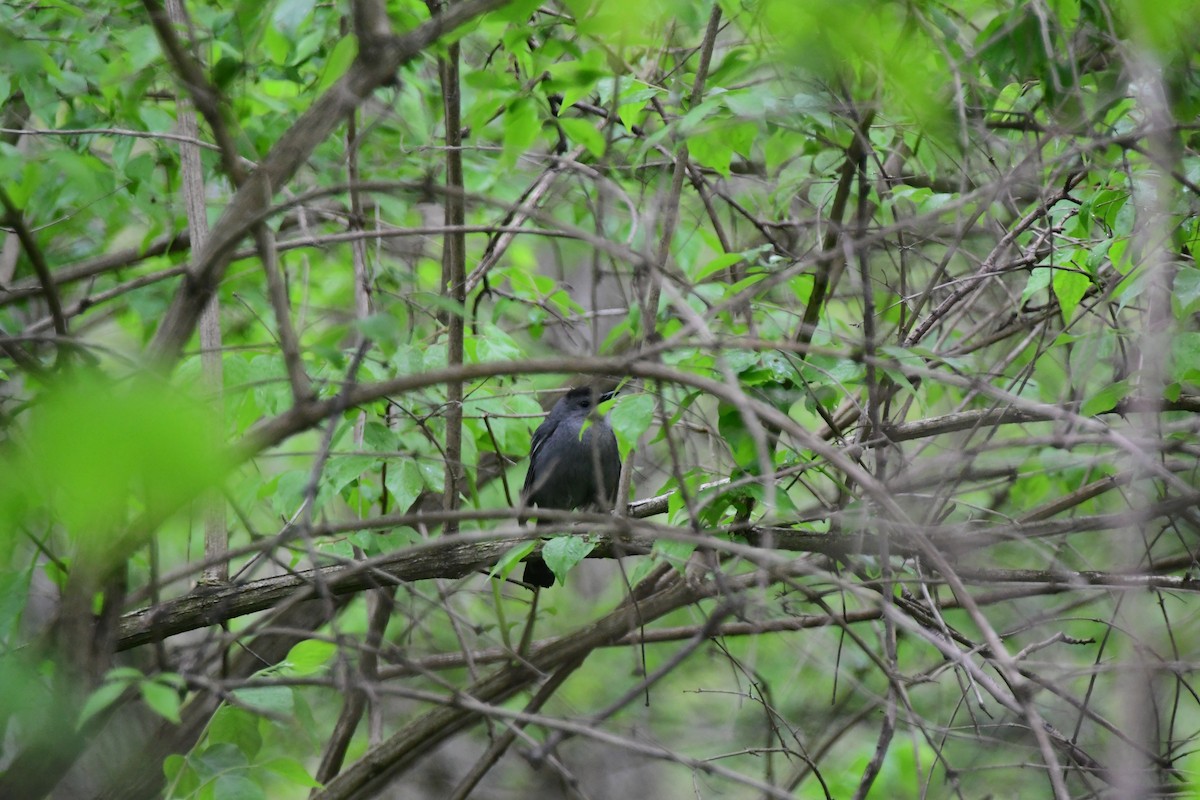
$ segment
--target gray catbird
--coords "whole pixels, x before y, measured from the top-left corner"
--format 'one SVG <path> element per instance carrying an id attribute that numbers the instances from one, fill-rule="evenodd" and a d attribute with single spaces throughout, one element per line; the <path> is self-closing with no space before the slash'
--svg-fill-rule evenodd
<path id="1" fill-rule="evenodd" d="M 599 394 L 589 387 L 576 387 L 560 399 L 533 434 L 528 471 L 521 495 L 522 507 L 536 506 L 544 508 L 570 510 L 585 508 L 611 510 L 615 505 L 621 465 L 616 439 L 607 420 L 592 413 L 598 403 L 610 398 L 613 393 Z M 523 578 L 525 582 L 542 587 L 553 586 L 555 577 L 542 558 L 534 556 L 527 560 Z M 590 419 L 590 423 L 584 431 L 584 422 Z"/>

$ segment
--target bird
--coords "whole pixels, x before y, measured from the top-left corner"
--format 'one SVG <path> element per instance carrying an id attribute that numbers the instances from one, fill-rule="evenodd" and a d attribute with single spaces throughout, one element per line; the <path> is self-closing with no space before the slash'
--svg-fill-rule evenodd
<path id="1" fill-rule="evenodd" d="M 588 386 L 571 388 L 555 405 L 535 431 L 531 439 L 529 464 L 521 496 L 522 514 L 518 517 L 521 525 L 531 515 L 523 512 L 532 506 L 563 510 L 612 510 L 616 502 L 621 465 L 616 438 L 606 418 L 594 414 L 595 406 L 613 396 L 615 392 L 600 394 Z M 527 559 L 523 581 L 536 587 L 547 588 L 554 584 L 555 576 L 540 556 Z"/>

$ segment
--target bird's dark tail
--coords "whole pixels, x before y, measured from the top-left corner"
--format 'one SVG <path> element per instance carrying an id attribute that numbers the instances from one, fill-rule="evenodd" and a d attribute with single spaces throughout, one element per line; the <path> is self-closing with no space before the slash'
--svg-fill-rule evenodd
<path id="1" fill-rule="evenodd" d="M 526 561 L 523 576 L 523 582 L 542 588 L 549 588 L 555 584 L 555 576 L 546 563 L 540 556 L 531 556 Z"/>

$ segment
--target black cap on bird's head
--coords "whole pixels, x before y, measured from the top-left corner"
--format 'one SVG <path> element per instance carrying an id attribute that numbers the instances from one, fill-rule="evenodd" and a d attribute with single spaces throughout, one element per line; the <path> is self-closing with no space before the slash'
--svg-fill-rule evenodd
<path id="1" fill-rule="evenodd" d="M 555 409 L 561 407 L 565 409 L 587 409 L 613 398 L 618 394 L 616 390 L 602 392 L 591 386 L 572 387 L 556 404 Z"/>

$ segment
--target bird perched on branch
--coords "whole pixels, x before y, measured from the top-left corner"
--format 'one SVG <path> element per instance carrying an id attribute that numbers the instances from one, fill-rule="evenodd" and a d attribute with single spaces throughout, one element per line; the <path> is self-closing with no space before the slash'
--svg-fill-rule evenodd
<path id="1" fill-rule="evenodd" d="M 533 434 L 528 471 L 521 495 L 522 508 L 536 507 L 565 510 L 612 510 L 615 506 L 621 466 L 616 439 L 606 419 L 594 413 L 596 405 L 614 396 L 615 392 L 601 394 L 591 387 L 575 387 L 559 400 Z M 541 557 L 534 556 L 527 560 L 523 580 L 538 587 L 551 587 L 556 577 Z M 527 517 L 524 512 L 519 520 L 522 525 Z"/>

